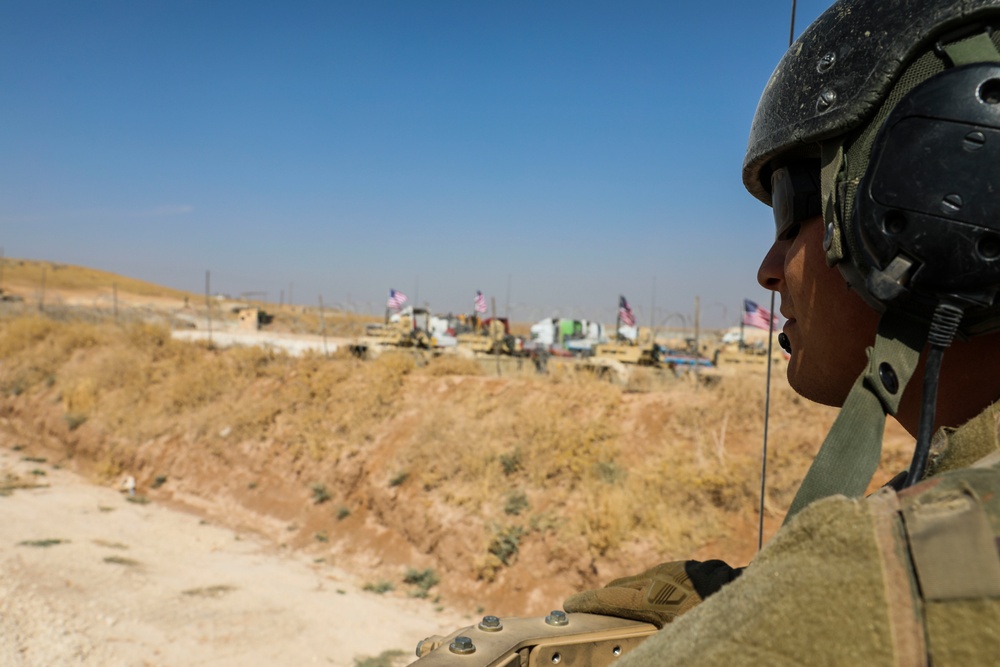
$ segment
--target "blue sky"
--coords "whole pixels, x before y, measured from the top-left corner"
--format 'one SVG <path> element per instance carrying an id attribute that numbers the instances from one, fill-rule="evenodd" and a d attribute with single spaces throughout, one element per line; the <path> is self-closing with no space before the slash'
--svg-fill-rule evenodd
<path id="1" fill-rule="evenodd" d="M 122 1 L 64 2 L 3 0 L 0 11 L 0 243 L 7 256 L 87 265 L 200 293 L 209 269 L 214 289 L 234 295 L 256 291 L 306 304 L 324 303 L 381 313 L 390 286 L 441 312 L 469 312 L 476 289 L 521 321 L 555 314 L 613 321 L 619 293 L 628 296 L 642 323 L 689 321 L 699 295 L 704 327 L 735 323 L 742 298 L 768 301 L 753 275 L 772 235 L 771 211 L 748 196 L 739 179 L 747 132 L 760 92 L 787 44 L 790 2 L 727 1 L 714 3 L 424 0 L 325 2 Z M 828 3 L 805 1 L 798 4 L 797 35 Z"/>

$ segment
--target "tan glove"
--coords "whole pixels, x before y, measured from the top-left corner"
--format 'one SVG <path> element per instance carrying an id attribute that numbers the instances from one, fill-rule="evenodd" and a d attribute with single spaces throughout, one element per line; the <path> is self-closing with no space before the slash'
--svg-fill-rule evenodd
<path id="1" fill-rule="evenodd" d="M 586 591 L 572 595 L 564 603 L 564 609 L 568 612 L 583 612 L 607 615 L 652 623 L 659 628 L 697 605 L 706 597 L 739 575 L 741 571 L 730 567 L 721 561 L 674 561 L 658 565 L 640 574 L 614 580 L 601 589 Z M 691 576 L 698 580 L 693 583 Z"/>

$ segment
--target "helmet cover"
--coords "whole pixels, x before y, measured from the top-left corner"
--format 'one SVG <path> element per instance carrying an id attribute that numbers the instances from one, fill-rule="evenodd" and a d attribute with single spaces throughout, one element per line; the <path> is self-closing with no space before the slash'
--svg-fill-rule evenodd
<path id="1" fill-rule="evenodd" d="M 1000 0 L 840 0 L 823 13 L 788 50 L 776 68 L 763 92 L 752 123 L 743 169 L 743 181 L 749 193 L 770 206 L 770 171 L 766 164 L 775 157 L 786 153 L 819 157 L 817 142 L 845 134 L 858 127 L 877 110 L 901 72 L 916 55 L 931 48 L 936 36 L 957 26 L 1000 11 Z"/>

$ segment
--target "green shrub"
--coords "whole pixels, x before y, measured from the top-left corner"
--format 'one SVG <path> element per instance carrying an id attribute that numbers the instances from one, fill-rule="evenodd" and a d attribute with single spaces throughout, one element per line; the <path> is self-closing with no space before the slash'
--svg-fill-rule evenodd
<path id="1" fill-rule="evenodd" d="M 438 584 L 440 580 L 432 568 L 421 570 L 413 568 L 409 568 L 405 574 L 403 579 L 403 583 L 415 586 L 416 590 L 410 593 L 412 597 L 423 598 L 428 597 L 429 589 Z"/>
<path id="2" fill-rule="evenodd" d="M 613 461 L 609 462 L 601 461 L 595 465 L 597 476 L 604 482 L 610 484 L 614 484 L 624 480 L 627 475 L 627 471 Z"/>
<path id="3" fill-rule="evenodd" d="M 318 483 L 314 483 L 311 488 L 313 496 L 313 500 L 315 504 L 321 504 L 330 500 L 331 496 L 324 484 Z"/>
<path id="4" fill-rule="evenodd" d="M 87 420 L 87 415 L 81 414 L 77 412 L 69 412 L 62 416 L 66 422 L 66 426 L 68 426 L 70 431 L 74 431 L 82 426 Z"/>
<path id="5" fill-rule="evenodd" d="M 488 549 L 489 552 L 498 558 L 503 565 L 510 565 L 512 561 L 518 552 L 520 540 L 524 534 L 524 530 L 519 526 L 508 526 L 510 527 L 496 529 L 494 538 Z"/>
<path id="6" fill-rule="evenodd" d="M 525 493 L 520 490 L 514 490 L 507 495 L 504 506 L 504 512 L 508 515 L 516 516 L 529 507 L 529 502 Z"/>
<path id="7" fill-rule="evenodd" d="M 499 457 L 499 461 L 502 467 L 504 474 L 508 476 L 513 474 L 522 469 L 521 453 L 519 449 L 515 449 L 509 454 L 501 454 Z"/>
<path id="8" fill-rule="evenodd" d="M 377 582 L 370 582 L 363 585 L 363 590 L 376 593 L 377 594 L 383 594 L 394 590 L 395 586 L 392 582 L 385 580 L 380 580 Z"/>
<path id="9" fill-rule="evenodd" d="M 18 543 L 21 546 L 27 546 L 44 548 L 61 544 L 69 543 L 69 540 L 54 538 L 46 538 L 48 539 L 30 540 L 23 541 Z"/>

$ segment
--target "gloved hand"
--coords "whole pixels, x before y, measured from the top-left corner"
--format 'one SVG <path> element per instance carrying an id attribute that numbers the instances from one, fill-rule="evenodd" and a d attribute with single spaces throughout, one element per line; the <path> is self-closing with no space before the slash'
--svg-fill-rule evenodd
<path id="1" fill-rule="evenodd" d="M 697 605 L 706 597 L 737 577 L 743 569 L 733 569 L 720 560 L 704 561 L 676 561 L 660 564 L 640 574 L 614 580 L 601 589 L 586 591 L 572 595 L 564 603 L 564 609 L 568 612 L 583 612 L 607 615 L 647 622 L 661 628 L 676 617 Z"/>

